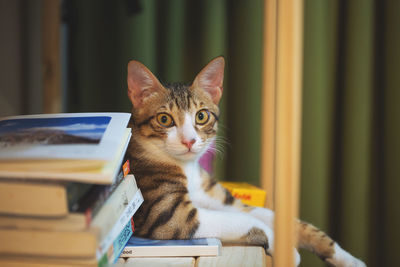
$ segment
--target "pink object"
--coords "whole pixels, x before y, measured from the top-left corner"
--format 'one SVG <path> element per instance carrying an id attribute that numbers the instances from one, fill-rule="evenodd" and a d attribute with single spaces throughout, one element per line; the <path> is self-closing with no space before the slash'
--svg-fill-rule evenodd
<path id="1" fill-rule="evenodd" d="M 215 144 L 213 143 L 205 154 L 200 158 L 199 162 L 201 167 L 211 174 L 213 170 L 213 161 L 215 153 Z"/>

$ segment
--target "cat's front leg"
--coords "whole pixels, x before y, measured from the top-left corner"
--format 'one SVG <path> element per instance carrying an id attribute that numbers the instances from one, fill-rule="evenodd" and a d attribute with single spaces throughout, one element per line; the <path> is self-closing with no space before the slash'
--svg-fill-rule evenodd
<path id="1" fill-rule="evenodd" d="M 220 239 L 224 242 L 239 242 L 251 245 L 261 245 L 266 249 L 267 253 L 272 254 L 274 237 L 273 239 L 273 232 L 270 228 L 260 221 L 254 218 L 245 215 L 245 214 L 234 212 L 210 210 L 202 208 L 198 208 L 198 214 L 199 226 L 193 237 L 199 238 L 206 237 L 216 237 Z"/>
<path id="2" fill-rule="evenodd" d="M 272 229 L 261 221 L 244 213 L 238 212 L 211 210 L 202 208 L 198 208 L 198 214 L 199 226 L 194 236 L 195 238 L 210 237 L 215 237 L 219 238 L 224 242 L 229 242 L 242 243 L 250 245 L 260 245 L 264 247 L 269 255 L 273 255 L 273 249 L 274 237 Z M 295 249 L 295 262 L 297 266 L 300 261 L 300 256 Z"/>
<path id="3" fill-rule="evenodd" d="M 271 210 L 266 208 L 256 207 L 248 207 L 244 209 L 246 210 L 247 209 L 248 214 L 260 220 L 273 229 L 274 227 L 274 211 Z"/>

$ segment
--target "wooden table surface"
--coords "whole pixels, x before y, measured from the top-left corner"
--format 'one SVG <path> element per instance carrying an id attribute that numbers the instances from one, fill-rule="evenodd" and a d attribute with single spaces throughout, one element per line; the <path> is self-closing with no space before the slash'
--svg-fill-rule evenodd
<path id="1" fill-rule="evenodd" d="M 221 250 L 221 254 L 217 257 L 182 257 L 148 258 L 129 258 L 126 260 L 120 259 L 117 266 L 136 267 L 142 266 L 161 267 L 167 266 L 182 267 L 266 267 L 267 257 L 262 247 L 246 246 L 224 246 Z"/>

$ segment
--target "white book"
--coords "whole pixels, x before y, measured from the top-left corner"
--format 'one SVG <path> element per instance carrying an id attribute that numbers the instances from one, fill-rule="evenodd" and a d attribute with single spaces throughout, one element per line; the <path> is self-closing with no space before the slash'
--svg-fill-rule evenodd
<path id="1" fill-rule="evenodd" d="M 206 238 L 183 240 L 154 240 L 141 238 L 134 236 L 132 236 L 127 243 L 120 257 L 184 257 L 207 256 L 218 256 L 221 248 L 221 240 L 214 238 Z"/>
<path id="2" fill-rule="evenodd" d="M 0 119 L 0 177 L 11 178 L 25 178 L 71 180 L 82 182 L 111 184 L 121 163 L 130 139 L 131 131 L 127 127 L 130 117 L 130 113 L 67 113 L 61 114 L 30 115 L 10 117 Z"/>
<path id="3" fill-rule="evenodd" d="M 100 259 L 102 256 L 110 247 L 121 232 L 126 226 L 126 225 L 130 223 L 131 219 L 138 209 L 144 200 L 142 195 L 140 189 L 138 189 L 135 195 L 129 202 L 124 209 L 119 218 L 111 227 L 111 231 L 107 231 L 107 235 L 103 235 L 101 239 L 100 243 L 96 252 L 97 259 Z M 101 224 L 105 223 L 106 218 L 99 218 L 99 220 L 96 220 L 96 216 L 91 225 L 93 228 L 97 226 L 97 224 Z M 99 217 L 104 215 L 99 213 Z M 109 209 L 108 212 L 112 213 Z"/>

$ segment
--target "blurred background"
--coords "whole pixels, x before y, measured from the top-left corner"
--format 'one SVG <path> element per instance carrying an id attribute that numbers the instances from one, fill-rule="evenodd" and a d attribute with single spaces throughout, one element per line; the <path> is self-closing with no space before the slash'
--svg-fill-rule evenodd
<path id="1" fill-rule="evenodd" d="M 91 112 L 112 111 L 129 112 L 131 108 L 126 92 L 126 67 L 129 59 L 141 60 L 162 82 L 179 81 L 191 82 L 198 72 L 213 58 L 222 54 L 226 60 L 225 87 L 221 108 L 222 114 L 220 135 L 226 138 L 225 153 L 217 156 L 215 167 L 216 176 L 221 180 L 246 181 L 255 185 L 260 185 L 260 131 L 263 40 L 263 17 L 264 0 L 224 0 L 172 0 L 168 1 L 144 0 L 0 0 L 0 116 L 49 112 Z M 346 249 L 372 266 L 400 266 L 400 198 L 400 0 L 304 0 L 304 47 L 301 191 L 301 218 L 314 224 L 326 231 Z M 301 266 L 324 266 L 316 257 L 303 253 Z"/>

